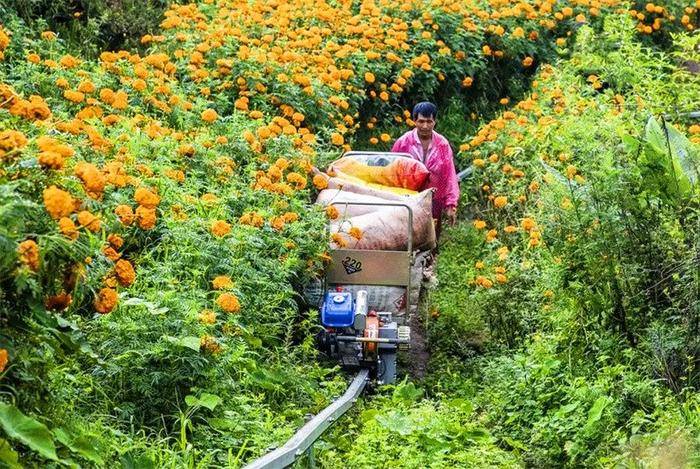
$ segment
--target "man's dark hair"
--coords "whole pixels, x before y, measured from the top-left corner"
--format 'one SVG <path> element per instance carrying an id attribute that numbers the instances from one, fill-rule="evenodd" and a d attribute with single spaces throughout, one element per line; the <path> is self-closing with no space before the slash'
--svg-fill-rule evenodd
<path id="1" fill-rule="evenodd" d="M 436 120 L 437 116 L 437 108 L 434 103 L 428 102 L 420 102 L 414 106 L 412 113 L 412 119 L 415 120 L 417 119 L 419 114 L 425 117 L 430 117 Z"/>

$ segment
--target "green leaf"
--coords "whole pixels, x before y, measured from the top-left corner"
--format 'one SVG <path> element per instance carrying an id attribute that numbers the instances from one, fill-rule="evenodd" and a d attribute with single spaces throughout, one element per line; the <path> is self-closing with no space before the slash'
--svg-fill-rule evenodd
<path id="1" fill-rule="evenodd" d="M 0 462 L 0 466 L 9 468 L 10 469 L 21 469 L 22 467 L 18 462 L 19 456 L 17 452 L 15 452 L 8 442 L 4 439 L 0 439 Z"/>
<path id="2" fill-rule="evenodd" d="M 404 436 L 410 435 L 414 430 L 414 426 L 412 423 L 410 418 L 396 411 L 392 411 L 386 415 L 380 415 L 376 417 L 377 422 L 383 427 L 392 432 L 394 432 Z"/>
<path id="3" fill-rule="evenodd" d="M 410 383 L 403 382 L 395 388 L 392 398 L 393 402 L 398 402 L 411 403 L 415 402 L 421 398 L 423 394 L 423 389 L 417 388 L 413 382 L 408 382 Z"/>
<path id="4" fill-rule="evenodd" d="M 192 395 L 186 395 L 185 400 L 186 404 L 190 407 L 200 406 L 213 410 L 220 404 L 222 400 L 219 396 L 206 393 L 204 393 L 198 398 Z"/>
<path id="5" fill-rule="evenodd" d="M 375 409 L 369 409 L 362 411 L 360 415 L 360 420 L 364 423 L 365 423 L 375 418 L 379 413 L 379 411 Z"/>
<path id="6" fill-rule="evenodd" d="M 603 411 L 610 401 L 607 396 L 602 396 L 597 399 L 589 410 L 587 419 L 586 428 L 589 428 L 601 419 Z"/>
<path id="7" fill-rule="evenodd" d="M 25 415 L 15 407 L 4 403 L 0 403 L 0 424 L 9 437 L 17 439 L 47 459 L 58 460 L 55 447 L 51 433 L 45 425 L 32 418 Z"/>
<path id="8" fill-rule="evenodd" d="M 201 350 L 200 349 L 200 341 L 199 337 L 189 336 L 178 338 L 170 336 L 163 336 L 164 339 L 174 344 L 197 351 Z"/>
<path id="9" fill-rule="evenodd" d="M 72 451 L 80 455 L 86 459 L 101 466 L 105 464 L 103 459 L 93 443 L 94 439 L 92 437 L 85 435 L 80 435 L 77 437 L 62 428 L 57 428 L 53 430 L 54 435 L 58 441 L 67 447 Z"/>

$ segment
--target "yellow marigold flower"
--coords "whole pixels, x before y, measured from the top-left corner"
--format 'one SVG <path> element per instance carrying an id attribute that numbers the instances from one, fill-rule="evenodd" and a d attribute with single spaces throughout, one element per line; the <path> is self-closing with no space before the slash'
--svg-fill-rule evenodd
<path id="1" fill-rule="evenodd" d="M 358 227 L 352 227 L 349 231 L 349 235 L 357 240 L 359 240 L 362 238 L 363 234 L 362 230 Z"/>
<path id="2" fill-rule="evenodd" d="M 216 302 L 223 311 L 229 313 L 237 313 L 240 311 L 241 307 L 239 299 L 234 294 L 230 293 L 224 293 L 217 298 Z"/>
<path id="3" fill-rule="evenodd" d="M 201 113 L 201 117 L 205 122 L 210 123 L 211 123 L 217 120 L 218 116 L 217 112 L 214 109 L 208 108 Z"/>
<path id="4" fill-rule="evenodd" d="M 134 220 L 135 216 L 133 211 L 131 207 L 127 205 L 118 205 L 115 209 L 115 213 L 119 218 L 122 224 L 127 225 L 127 226 L 132 224 Z"/>
<path id="5" fill-rule="evenodd" d="M 475 267 L 477 270 L 481 270 L 484 269 L 485 265 L 486 264 L 482 261 L 476 261 L 475 263 Z"/>
<path id="6" fill-rule="evenodd" d="M 221 275 L 214 278 L 212 282 L 213 288 L 217 290 L 223 290 L 230 289 L 234 287 L 234 283 L 229 276 Z"/>
<path id="7" fill-rule="evenodd" d="M 497 209 L 504 208 L 507 204 L 509 199 L 505 196 L 499 196 L 494 199 L 494 205 Z"/>
<path id="8" fill-rule="evenodd" d="M 374 74 L 370 72 L 366 72 L 364 75 L 364 78 L 367 83 L 371 84 L 375 82 L 375 78 Z"/>
<path id="9" fill-rule="evenodd" d="M 88 194 L 94 195 L 98 195 L 104 191 L 106 180 L 103 173 L 92 163 L 80 162 L 74 167 L 74 173 L 82 180 L 85 189 Z"/>
<path id="10" fill-rule="evenodd" d="M 509 248 L 507 246 L 503 246 L 497 249 L 497 253 L 499 258 L 499 260 L 504 261 L 508 256 L 509 252 Z"/>
<path id="11" fill-rule="evenodd" d="M 492 229 L 488 231 L 486 237 L 486 242 L 490 242 L 495 240 L 497 238 L 498 234 L 497 230 L 496 229 Z"/>
<path id="12" fill-rule="evenodd" d="M 117 280 L 122 287 L 128 287 L 132 285 L 135 280 L 135 272 L 132 265 L 128 260 L 121 259 L 116 262 L 115 269 L 115 273 Z"/>
<path id="13" fill-rule="evenodd" d="M 6 349 L 2 348 L 0 350 L 0 373 L 4 372 L 8 363 L 8 352 Z"/>
<path id="14" fill-rule="evenodd" d="M 286 177 L 287 181 L 293 184 L 297 190 L 301 190 L 305 188 L 307 183 L 307 178 L 302 175 L 296 172 L 290 172 Z"/>
<path id="15" fill-rule="evenodd" d="M 525 67 L 530 67 L 533 63 L 534 61 L 532 57 L 528 56 L 523 59 L 522 64 Z"/>
<path id="16" fill-rule="evenodd" d="M 477 230 L 481 230 L 485 228 L 487 224 L 486 223 L 485 221 L 481 220 L 475 220 L 473 221 L 473 225 Z"/>
<path id="17" fill-rule="evenodd" d="M 261 111 L 257 110 L 252 110 L 254 111 L 250 111 L 249 114 L 248 114 L 251 119 L 261 119 L 264 115 Z"/>
<path id="18" fill-rule="evenodd" d="M 213 222 L 211 228 L 211 232 L 214 236 L 219 237 L 223 237 L 231 232 L 231 225 L 223 220 L 217 220 Z"/>
<path id="19" fill-rule="evenodd" d="M 473 78 L 468 76 L 463 79 L 462 84 L 463 87 L 471 87 L 473 83 Z"/>
<path id="20" fill-rule="evenodd" d="M 41 38 L 44 40 L 48 41 L 52 41 L 56 39 L 57 35 L 52 31 L 43 31 L 41 34 Z"/>
<path id="21" fill-rule="evenodd" d="M 43 191 L 43 200 L 47 211 L 53 219 L 57 219 L 68 216 L 73 212 L 74 206 L 74 201 L 70 194 L 53 185 Z"/>
<path id="22" fill-rule="evenodd" d="M 117 293 L 114 289 L 110 288 L 102 288 L 99 292 L 95 299 L 93 304 L 96 311 L 101 314 L 106 314 L 112 311 L 116 306 L 118 301 L 118 297 Z"/>
<path id="23" fill-rule="evenodd" d="M 497 282 L 500 284 L 504 284 L 507 283 L 507 277 L 505 274 L 501 273 L 498 273 L 494 276 L 496 281 Z"/>
<path id="24" fill-rule="evenodd" d="M 217 316 L 215 312 L 206 308 L 199 313 L 198 317 L 199 321 L 203 324 L 212 325 L 216 323 L 216 320 Z"/>
<path id="25" fill-rule="evenodd" d="M 517 227 L 513 225 L 507 225 L 504 229 L 505 232 L 509 234 L 511 234 L 517 232 Z"/>
<path id="26" fill-rule="evenodd" d="M 38 271 L 39 267 L 39 248 L 35 241 L 31 240 L 26 240 L 19 244 L 17 248 L 17 252 L 19 256 L 20 261 L 27 266 L 30 270 L 34 272 Z"/>
<path id="27" fill-rule="evenodd" d="M 62 217 L 58 222 L 59 230 L 62 234 L 68 238 L 73 240 L 77 239 L 79 234 L 76 226 L 74 222 L 70 218 L 66 217 Z"/>

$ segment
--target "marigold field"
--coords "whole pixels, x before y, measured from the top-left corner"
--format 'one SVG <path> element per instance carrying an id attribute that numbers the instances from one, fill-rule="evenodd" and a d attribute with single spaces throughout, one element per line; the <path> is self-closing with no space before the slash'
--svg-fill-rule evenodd
<path id="1" fill-rule="evenodd" d="M 294 467 L 694 467 L 700 464 L 700 188 L 700 1 L 676 0 L 658 4 L 616 0 L 360 1 L 204 0 L 196 3 L 60 1 L 42 13 L 31 1 L 0 2 L 0 467 L 240 467 L 287 441 L 310 415 L 320 411 L 346 390 L 348 373 L 319 356 L 314 343 L 319 314 L 303 292 L 322 275 L 332 246 L 364 235 L 358 228 L 330 238 L 326 224 L 338 214 L 312 204 L 327 180 L 314 174 L 349 149 L 385 150 L 412 125 L 412 104 L 427 99 L 439 104 L 437 130 L 452 142 L 457 170 L 472 168 L 462 185 L 457 224 L 443 231 L 433 280 L 424 285 L 419 315 L 430 357 L 425 375 L 410 372 L 411 354 L 404 358 L 400 384 L 376 388 L 325 433 Z M 145 25 L 132 37 L 114 35 L 107 25 Z M 120 39 L 126 49 L 95 49 Z"/>

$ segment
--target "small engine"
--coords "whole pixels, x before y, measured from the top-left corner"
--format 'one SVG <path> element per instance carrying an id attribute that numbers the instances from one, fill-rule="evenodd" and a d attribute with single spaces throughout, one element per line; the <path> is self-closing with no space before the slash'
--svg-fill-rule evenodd
<path id="1" fill-rule="evenodd" d="M 396 379 L 396 353 L 399 348 L 407 350 L 410 340 L 410 327 L 398 325 L 391 312 L 376 312 L 368 308 L 367 291 L 358 290 L 354 302 L 352 293 L 338 289 L 326 292 L 319 316 L 324 329 L 318 336 L 318 348 L 332 358 L 337 358 L 343 367 L 352 368 L 370 368 L 374 376 L 380 384 L 394 383 Z"/>

